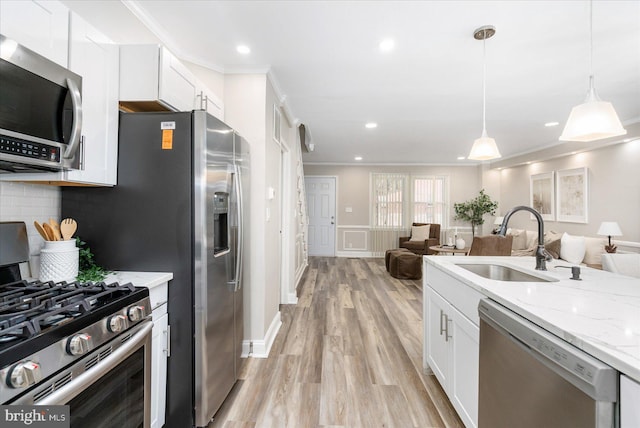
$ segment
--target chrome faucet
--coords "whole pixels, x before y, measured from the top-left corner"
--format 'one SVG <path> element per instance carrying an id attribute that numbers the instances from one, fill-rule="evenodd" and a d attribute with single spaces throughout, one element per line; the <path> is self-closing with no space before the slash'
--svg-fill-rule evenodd
<path id="1" fill-rule="evenodd" d="M 550 261 L 552 258 L 550 254 L 544 249 L 544 225 L 543 220 L 539 212 L 534 209 L 527 206 L 517 206 L 512 209 L 505 215 L 502 223 L 499 228 L 498 235 L 506 236 L 507 226 L 510 218 L 515 212 L 523 210 L 531 212 L 535 217 L 538 223 L 538 246 L 535 254 L 536 260 L 536 265 L 535 269 L 546 271 L 546 261 Z"/>

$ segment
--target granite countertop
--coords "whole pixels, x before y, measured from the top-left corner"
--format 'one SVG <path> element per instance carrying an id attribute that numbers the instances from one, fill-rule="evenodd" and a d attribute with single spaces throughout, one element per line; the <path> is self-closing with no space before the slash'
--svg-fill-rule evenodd
<path id="1" fill-rule="evenodd" d="M 630 377 L 640 382 L 640 279 L 615 274 L 608 272 L 581 266 L 581 281 L 571 280 L 571 269 L 556 269 L 555 266 L 573 266 L 558 259 L 547 263 L 547 271 L 536 271 L 534 257 L 472 257 L 450 256 L 424 256 L 426 263 L 442 269 L 481 293 Z M 509 282 L 486 279 L 455 265 L 462 263 L 493 263 L 501 264 L 536 275 L 559 280 L 555 282 Z"/>

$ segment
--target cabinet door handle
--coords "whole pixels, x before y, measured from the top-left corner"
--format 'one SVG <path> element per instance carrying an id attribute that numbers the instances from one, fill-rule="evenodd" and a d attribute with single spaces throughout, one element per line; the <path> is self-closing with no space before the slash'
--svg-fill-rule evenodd
<path id="1" fill-rule="evenodd" d="M 449 323 L 453 321 L 447 317 L 449 316 L 445 315 L 446 319 L 445 324 L 445 341 L 448 342 L 451 337 L 452 339 L 452 335 L 449 335 Z"/>
<path id="2" fill-rule="evenodd" d="M 440 335 L 442 335 L 445 331 L 445 327 L 443 327 L 443 317 L 446 318 L 446 316 L 441 308 L 440 313 Z"/>
<path id="3" fill-rule="evenodd" d="M 165 330 L 166 338 L 166 346 L 164 351 L 166 352 L 166 357 L 169 358 L 171 354 L 171 344 L 170 340 L 171 336 L 170 331 L 170 325 L 167 325 L 167 329 Z"/>

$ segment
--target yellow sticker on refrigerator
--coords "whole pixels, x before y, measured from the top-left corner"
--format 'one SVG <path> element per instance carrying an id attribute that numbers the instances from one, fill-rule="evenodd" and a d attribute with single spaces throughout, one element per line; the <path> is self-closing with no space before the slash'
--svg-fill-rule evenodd
<path id="1" fill-rule="evenodd" d="M 173 130 L 169 129 L 166 129 L 162 130 L 162 149 L 165 150 L 172 150 L 173 146 Z"/>
<path id="2" fill-rule="evenodd" d="M 175 121 L 168 121 L 166 122 L 161 122 L 162 136 L 162 150 L 172 150 L 173 146 L 173 131 L 175 128 Z"/>

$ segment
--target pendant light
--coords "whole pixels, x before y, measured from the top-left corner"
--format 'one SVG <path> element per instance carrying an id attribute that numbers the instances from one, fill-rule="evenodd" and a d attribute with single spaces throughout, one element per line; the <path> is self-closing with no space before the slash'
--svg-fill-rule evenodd
<path id="1" fill-rule="evenodd" d="M 585 101 L 581 104 L 573 107 L 563 131 L 559 139 L 563 141 L 571 141 L 588 142 L 602 139 L 626 134 L 628 132 L 623 128 L 614 108 L 610 102 L 603 101 L 597 96 L 594 85 L 593 66 L 593 34 L 592 13 L 593 5 L 591 0 L 589 4 L 590 36 L 590 64 L 589 87 Z"/>
<path id="2" fill-rule="evenodd" d="M 475 140 L 470 153 L 467 159 L 474 160 L 489 160 L 502 157 L 500 153 L 494 139 L 489 137 L 486 130 L 486 40 L 495 34 L 495 27 L 489 25 L 481 27 L 474 31 L 474 38 L 477 40 L 483 40 L 483 129 L 481 137 Z"/>

